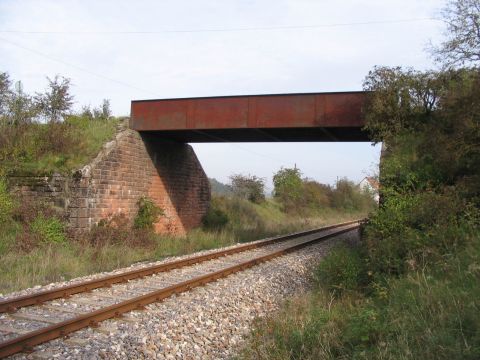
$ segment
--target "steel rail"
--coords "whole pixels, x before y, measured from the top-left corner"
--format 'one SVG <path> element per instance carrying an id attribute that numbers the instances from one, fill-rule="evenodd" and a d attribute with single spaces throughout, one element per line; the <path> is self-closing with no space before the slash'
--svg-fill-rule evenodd
<path id="1" fill-rule="evenodd" d="M 154 274 L 168 271 L 237 253 L 269 245 L 274 243 L 291 239 L 297 237 L 308 235 L 313 233 L 327 230 L 360 222 L 361 220 L 351 221 L 310 230 L 275 237 L 262 241 L 242 245 L 229 249 L 217 251 L 206 254 L 156 265 L 90 280 L 52 289 L 3 300 L 0 301 L 0 313 L 9 312 L 13 312 L 19 308 L 32 305 L 38 305 L 44 302 L 60 298 L 64 298 L 76 294 L 84 292 L 88 292 L 97 288 L 108 287 L 114 284 L 125 282 Z"/>
<path id="2" fill-rule="evenodd" d="M 319 236 L 309 240 L 246 261 L 226 268 L 193 278 L 128 300 L 88 313 L 33 331 L 2 343 L 0 343 L 0 358 L 24 351 L 30 351 L 34 346 L 66 335 L 73 332 L 89 326 L 95 327 L 100 322 L 111 318 L 118 317 L 127 312 L 134 310 L 140 310 L 149 304 L 160 301 L 174 294 L 184 292 L 196 287 L 212 282 L 229 275 L 238 272 L 320 241 L 322 241 L 357 229 L 361 226 L 357 224 L 335 232 Z"/>

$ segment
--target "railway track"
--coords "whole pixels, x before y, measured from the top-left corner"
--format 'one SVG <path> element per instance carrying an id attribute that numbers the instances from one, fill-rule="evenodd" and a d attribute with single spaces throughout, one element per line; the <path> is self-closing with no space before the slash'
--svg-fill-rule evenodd
<path id="1" fill-rule="evenodd" d="M 219 279 L 306 246 L 359 228 L 359 221 L 352 221 L 307 231 L 300 232 L 245 244 L 231 248 L 125 272 L 22 296 L 0 300 L 0 358 L 20 352 L 31 352 L 34 346 L 59 337 L 64 337 L 73 332 L 86 327 L 96 327 L 100 322 L 111 318 L 120 317 L 127 312 L 141 309 L 149 304 Z M 207 271 L 197 273 L 194 264 L 207 263 Z"/>

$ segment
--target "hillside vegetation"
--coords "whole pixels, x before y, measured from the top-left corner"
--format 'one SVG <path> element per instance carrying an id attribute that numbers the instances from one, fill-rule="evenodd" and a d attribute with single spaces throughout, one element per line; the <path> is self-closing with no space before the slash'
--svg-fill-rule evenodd
<path id="1" fill-rule="evenodd" d="M 70 80 L 57 76 L 53 79 L 48 79 L 48 87 L 45 92 L 32 95 L 27 94 L 22 91 L 21 82 L 17 82 L 16 90 L 13 89 L 12 81 L 7 73 L 0 72 L 0 176 L 13 174 L 30 175 L 47 175 L 55 172 L 67 174 L 85 165 L 96 156 L 105 142 L 112 139 L 122 119 L 112 117 L 108 100 L 104 100 L 101 106 L 95 108 L 85 107 L 77 114 L 72 113 L 73 97 L 70 93 Z"/>
<path id="2" fill-rule="evenodd" d="M 363 230 L 363 242 L 356 248 L 340 246 L 331 252 L 316 268 L 312 278 L 316 288 L 310 293 L 288 302 L 280 313 L 265 320 L 259 320 L 241 357 L 255 359 L 480 359 L 480 69 L 480 35 L 473 33 L 468 25 L 473 21 L 480 25 L 479 1 L 459 1 L 450 2 L 446 13 L 450 24 L 452 36 L 470 34 L 468 43 L 462 43 L 466 37 L 450 39 L 436 51 L 439 58 L 446 60 L 444 70 L 423 72 L 399 68 L 376 67 L 367 76 L 364 83 L 365 90 L 372 91 L 366 111 L 367 129 L 375 141 L 385 141 L 386 149 L 381 168 L 382 203 Z"/>
<path id="3" fill-rule="evenodd" d="M 95 157 L 106 142 L 113 139 L 121 119 L 113 118 L 93 121 L 87 117 L 80 115 L 68 115 L 64 122 L 54 123 L 34 123 L 18 127 L 4 126 L 0 136 L 0 161 L 4 175 L 49 175 L 54 173 L 69 174 L 73 171 L 89 163 Z"/>

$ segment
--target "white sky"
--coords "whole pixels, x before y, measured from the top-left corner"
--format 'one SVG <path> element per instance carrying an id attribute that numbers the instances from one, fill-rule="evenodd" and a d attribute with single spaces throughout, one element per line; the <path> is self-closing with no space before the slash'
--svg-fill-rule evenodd
<path id="1" fill-rule="evenodd" d="M 14 80 L 21 80 L 26 92 L 42 91 L 46 85 L 45 77 L 57 74 L 71 78 L 77 109 L 86 104 L 96 106 L 105 98 L 110 99 L 114 115 L 128 115 L 131 99 L 254 94 L 361 90 L 362 80 L 374 65 L 400 65 L 426 69 L 434 66 L 425 49 L 429 41 L 438 42 L 441 37 L 442 23 L 427 18 L 436 17 L 444 2 L 439 0 L 346 0 L 342 1 L 310 0 L 226 0 L 208 1 L 167 0 L 151 1 L 89 0 L 76 1 L 34 0 L 0 0 L 0 71 L 7 71 Z M 266 178 L 269 184 L 273 173 L 282 166 L 290 167 L 296 164 L 306 176 L 331 185 L 337 177 L 347 177 L 356 181 L 375 171 L 380 149 L 367 143 L 331 143 L 253 144 L 196 144 L 194 148 L 208 176 L 226 182 L 232 173 L 249 173 Z M 261 30 L 257 28 L 321 25 L 321 27 Z M 377 24 L 357 24 L 361 23 L 412 19 L 416 21 Z M 234 29 L 254 28 L 258 30 L 228 31 L 197 31 Z M 350 23 L 358 23 L 346 26 L 330 26 Z"/>

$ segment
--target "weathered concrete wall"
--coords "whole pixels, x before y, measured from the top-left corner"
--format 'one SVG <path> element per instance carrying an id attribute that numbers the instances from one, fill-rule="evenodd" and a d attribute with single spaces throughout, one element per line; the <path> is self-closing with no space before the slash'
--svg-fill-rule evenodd
<path id="1" fill-rule="evenodd" d="M 147 136 L 142 136 L 137 132 L 129 129 L 119 132 L 112 142 L 108 143 L 92 163 L 77 171 L 70 177 L 60 176 L 27 178 L 13 177 L 9 179 L 13 189 L 22 196 L 40 198 L 64 209 L 68 216 L 71 228 L 80 231 L 87 230 L 100 221 L 122 213 L 129 221 L 133 221 L 138 209 L 137 202 L 143 196 L 148 196 L 165 211 L 156 225 L 156 232 L 182 235 L 189 229 L 199 225 L 208 208 L 210 199 L 210 188 L 208 180 L 192 148 L 186 144 L 168 143 L 159 141 Z"/>

